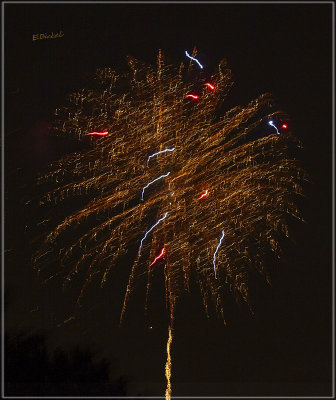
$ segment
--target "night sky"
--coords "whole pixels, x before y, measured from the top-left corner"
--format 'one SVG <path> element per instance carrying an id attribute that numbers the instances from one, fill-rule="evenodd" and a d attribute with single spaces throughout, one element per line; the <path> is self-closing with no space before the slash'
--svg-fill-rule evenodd
<path id="1" fill-rule="evenodd" d="M 73 294 L 61 292 L 59 281 L 40 284 L 32 268 L 31 258 L 36 239 L 36 223 L 39 211 L 25 204 L 40 195 L 34 185 L 37 176 L 50 162 L 75 149 L 74 144 L 51 138 L 48 134 L 53 112 L 71 91 L 82 88 L 97 67 L 108 67 L 123 72 L 126 68 L 126 56 L 131 55 L 144 62 L 154 64 L 160 48 L 174 64 L 185 60 L 184 51 L 196 48 L 207 69 L 211 72 L 222 58 L 226 58 L 232 70 L 235 82 L 230 99 L 233 105 L 246 103 L 262 93 L 271 91 L 279 107 L 291 116 L 290 124 L 304 146 L 299 157 L 311 180 L 301 205 L 307 223 L 294 226 L 296 243 L 288 243 L 283 261 L 272 266 L 273 286 L 267 287 L 257 278 L 252 291 L 255 311 L 253 318 L 242 305 L 235 305 L 231 299 L 228 327 L 214 317 L 207 321 L 196 286 L 191 288 L 191 295 L 184 297 L 177 312 L 172 355 L 172 380 L 173 396 L 228 396 L 232 395 L 303 396 L 331 395 L 331 307 L 332 280 L 331 239 L 332 85 L 332 4 L 12 4 L 6 3 L 5 8 L 5 268 L 6 395 L 94 395 L 163 396 L 166 384 L 164 374 L 168 319 L 164 306 L 164 286 L 156 289 L 151 325 L 144 318 L 142 290 L 138 291 L 131 304 L 123 328 L 118 328 L 122 297 L 128 278 L 102 289 L 91 288 L 81 309 L 75 307 Z M 32 41 L 33 34 L 64 32 L 63 38 Z"/>

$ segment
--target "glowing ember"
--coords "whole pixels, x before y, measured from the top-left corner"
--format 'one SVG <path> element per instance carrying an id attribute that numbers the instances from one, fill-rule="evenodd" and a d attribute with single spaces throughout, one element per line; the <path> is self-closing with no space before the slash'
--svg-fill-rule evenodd
<path id="1" fill-rule="evenodd" d="M 161 252 L 160 253 L 153 261 L 150 265 L 151 266 L 157 262 L 155 261 L 157 261 L 161 258 L 162 258 L 165 252 L 165 248 L 162 248 Z"/>
<path id="2" fill-rule="evenodd" d="M 191 94 L 190 94 L 186 96 L 194 99 L 198 99 L 199 97 L 199 96 Z"/>
<path id="3" fill-rule="evenodd" d="M 205 197 L 208 196 L 209 193 L 208 190 L 203 191 L 205 192 L 200 196 L 200 200 L 201 199 Z"/>
<path id="4" fill-rule="evenodd" d="M 100 136 L 105 136 L 109 134 L 109 132 L 107 131 L 103 132 L 92 132 L 87 134 L 87 135 Z"/>
<path id="5" fill-rule="evenodd" d="M 207 86 L 212 90 L 216 89 L 214 88 L 216 87 L 209 83 L 204 84 Z"/>

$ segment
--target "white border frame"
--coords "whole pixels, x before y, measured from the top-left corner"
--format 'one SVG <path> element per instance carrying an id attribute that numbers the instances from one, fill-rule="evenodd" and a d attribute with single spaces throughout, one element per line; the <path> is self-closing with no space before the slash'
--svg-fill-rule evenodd
<path id="1" fill-rule="evenodd" d="M 331 396 L 230 396 L 172 396 L 172 399 L 224 399 L 228 398 L 245 399 L 249 398 L 254 399 L 268 399 L 272 398 L 290 399 L 294 398 L 301 399 L 331 399 L 335 398 L 335 292 L 335 3 L 332 1 L 3 1 L 1 9 L 2 13 L 2 31 L 1 52 L 2 56 L 1 71 L 2 93 L 1 101 L 2 107 L 2 114 L 1 137 L 2 141 L 1 156 L 1 223 L 1 335 L 1 398 L 12 398 L 33 399 L 42 398 L 49 399 L 72 398 L 123 399 L 136 399 L 140 398 L 151 399 L 165 399 L 165 396 L 148 396 L 144 397 L 138 396 L 51 396 L 5 396 L 4 367 L 4 333 L 5 329 L 4 318 L 4 254 L 5 250 L 4 243 L 4 225 L 5 220 L 4 207 L 4 161 L 5 157 L 4 150 L 5 145 L 4 134 L 5 129 L 4 126 L 5 117 L 4 110 L 4 85 L 5 81 L 4 62 L 4 14 L 5 4 L 110 4 L 218 4 L 330 4 L 332 7 L 332 113 L 332 239 L 332 348 L 332 392 Z"/>

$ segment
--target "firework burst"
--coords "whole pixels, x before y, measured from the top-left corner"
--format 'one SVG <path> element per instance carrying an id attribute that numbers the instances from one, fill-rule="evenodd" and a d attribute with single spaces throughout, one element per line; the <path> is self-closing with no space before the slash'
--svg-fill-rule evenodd
<path id="1" fill-rule="evenodd" d="M 71 95 L 67 106 L 57 109 L 53 130 L 56 134 L 70 136 L 90 143 L 90 150 L 69 155 L 53 165 L 49 172 L 40 178 L 40 182 L 56 181 L 57 185 L 43 196 L 41 203 L 53 203 L 57 205 L 70 196 L 83 196 L 84 205 L 57 223 L 47 236 L 35 259 L 36 267 L 42 274 L 48 272 L 46 257 L 49 252 L 59 254 L 62 267 L 57 271 L 52 271 L 49 276 L 62 275 L 66 283 L 84 269 L 86 277 L 78 298 L 78 303 L 92 279 L 99 279 L 101 285 L 108 284 L 110 270 L 127 250 L 130 243 L 137 243 L 139 250 L 134 256 L 120 318 L 121 323 L 137 276 L 147 273 L 146 303 L 150 294 L 153 268 L 161 268 L 165 278 L 166 302 L 170 317 L 166 370 L 167 384 L 166 399 L 171 397 L 171 363 L 170 350 L 173 334 L 175 308 L 181 294 L 189 289 L 189 283 L 192 276 L 198 281 L 207 315 L 211 299 L 216 311 L 225 320 L 221 290 L 225 284 L 236 297 L 250 304 L 248 291 L 249 271 L 256 270 L 265 277 L 266 282 L 270 280 L 263 255 L 268 252 L 280 257 L 282 239 L 289 235 L 288 216 L 301 218 L 295 202 L 295 195 L 300 194 L 304 174 L 290 152 L 298 145 L 290 131 L 278 135 L 268 122 L 284 119 L 284 112 L 274 110 L 271 95 L 264 94 L 244 106 L 238 106 L 219 113 L 232 86 L 231 72 L 223 60 L 212 77 L 195 65 L 196 49 L 190 59 L 176 67 L 165 64 L 161 51 L 158 55 L 156 68 L 146 67 L 133 58 L 128 58 L 129 72 L 121 76 L 108 68 L 97 70 L 93 89 L 84 89 Z M 62 238 L 70 232 L 70 241 Z"/>

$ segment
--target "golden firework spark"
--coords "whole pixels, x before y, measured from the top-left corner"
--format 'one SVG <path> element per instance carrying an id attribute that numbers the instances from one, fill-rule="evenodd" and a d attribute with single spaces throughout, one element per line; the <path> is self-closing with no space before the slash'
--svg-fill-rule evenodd
<path id="1" fill-rule="evenodd" d="M 300 213 L 295 203 L 295 196 L 302 193 L 301 185 L 305 176 L 298 163 L 291 155 L 297 144 L 291 132 L 279 132 L 269 121 L 280 120 L 286 114 L 274 109 L 270 94 L 262 95 L 245 106 L 237 106 L 219 114 L 232 85 L 231 71 L 227 67 L 225 61 L 221 61 L 216 72 L 208 79 L 192 59 L 177 67 L 165 64 L 163 56 L 159 51 L 156 68 L 145 66 L 133 58 L 128 58 L 130 72 L 120 75 L 108 68 L 98 70 L 95 76 L 96 82 L 92 89 L 84 89 L 71 95 L 67 106 L 57 109 L 53 131 L 58 134 L 74 137 L 91 143 L 90 150 L 69 155 L 53 165 L 49 173 L 40 178 L 40 182 L 57 181 L 57 186 L 45 194 L 40 202 L 58 204 L 70 196 L 82 196 L 86 202 L 83 207 L 68 215 L 51 230 L 35 259 L 37 267 L 42 274 L 44 255 L 58 251 L 63 267 L 51 273 L 51 277 L 59 275 L 70 281 L 80 270 L 86 270 L 86 277 L 78 299 L 78 303 L 90 282 L 98 278 L 102 286 L 108 282 L 111 269 L 126 251 L 130 243 L 137 243 L 139 248 L 131 268 L 120 319 L 122 320 L 137 277 L 145 273 L 148 277 L 146 295 L 146 304 L 150 295 L 153 269 L 162 267 L 165 279 L 166 302 L 170 317 L 166 372 L 167 382 L 166 399 L 171 395 L 171 372 L 170 351 L 175 309 L 181 294 L 189 289 L 191 275 L 198 281 L 207 315 L 211 298 L 217 313 L 224 318 L 222 288 L 225 284 L 236 296 L 250 305 L 248 291 L 249 270 L 258 270 L 269 283 L 270 278 L 263 255 L 268 251 L 280 258 L 282 237 L 289 237 L 288 215 L 301 219 Z M 197 57 L 195 48 L 192 56 Z"/>

